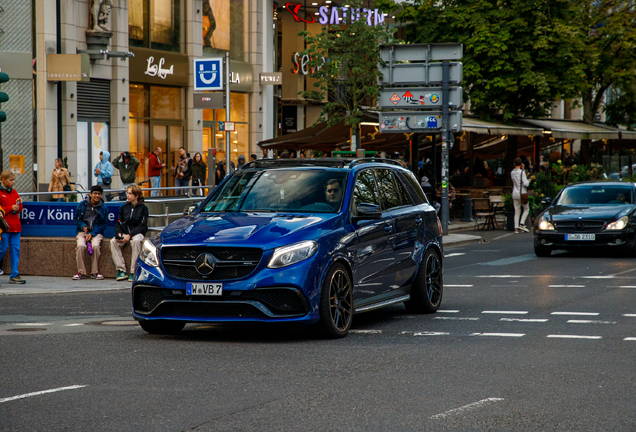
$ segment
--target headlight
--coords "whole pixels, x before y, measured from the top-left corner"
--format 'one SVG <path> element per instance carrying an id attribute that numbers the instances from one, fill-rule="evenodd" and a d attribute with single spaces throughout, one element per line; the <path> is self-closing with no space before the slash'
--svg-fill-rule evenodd
<path id="1" fill-rule="evenodd" d="M 157 249 L 155 245 L 149 240 L 145 240 L 139 255 L 139 258 L 146 264 L 152 267 L 158 267 Z"/>
<path id="2" fill-rule="evenodd" d="M 545 217 L 541 217 L 539 224 L 539 230 L 555 230 L 554 226 L 549 222 L 548 221 Z"/>
<path id="3" fill-rule="evenodd" d="M 313 241 L 304 241 L 298 243 L 278 248 L 275 249 L 272 257 L 268 265 L 268 268 L 282 268 L 299 262 L 309 258 L 315 254 L 318 249 L 318 244 Z"/>
<path id="4" fill-rule="evenodd" d="M 607 230 L 620 230 L 624 229 L 627 225 L 628 221 L 628 216 L 624 216 L 614 222 L 607 224 L 605 228 Z"/>

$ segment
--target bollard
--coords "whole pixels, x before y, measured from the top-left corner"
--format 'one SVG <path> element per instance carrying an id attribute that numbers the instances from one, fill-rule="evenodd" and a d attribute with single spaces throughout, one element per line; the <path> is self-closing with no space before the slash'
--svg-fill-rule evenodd
<path id="1" fill-rule="evenodd" d="M 467 195 L 464 202 L 464 208 L 463 217 L 461 221 L 464 222 L 474 222 L 473 218 L 472 217 L 472 202 L 470 196 L 471 195 Z"/>

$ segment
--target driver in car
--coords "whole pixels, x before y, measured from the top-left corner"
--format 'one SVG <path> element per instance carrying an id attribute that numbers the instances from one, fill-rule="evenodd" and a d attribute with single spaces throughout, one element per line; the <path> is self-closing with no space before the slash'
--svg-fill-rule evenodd
<path id="1" fill-rule="evenodd" d="M 623 192 L 618 192 L 615 199 L 609 202 L 608 204 L 626 204 L 627 202 L 627 195 Z"/>
<path id="2" fill-rule="evenodd" d="M 331 206 L 334 210 L 338 208 L 342 197 L 342 188 L 339 180 L 335 179 L 329 179 L 325 187 L 325 195 L 327 203 Z"/>

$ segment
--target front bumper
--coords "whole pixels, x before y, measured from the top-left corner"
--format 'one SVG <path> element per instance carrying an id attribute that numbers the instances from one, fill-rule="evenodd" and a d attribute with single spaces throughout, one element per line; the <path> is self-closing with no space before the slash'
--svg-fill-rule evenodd
<path id="1" fill-rule="evenodd" d="M 138 320 L 173 320 L 191 322 L 297 322 L 310 324 L 319 320 L 318 305 L 320 294 L 320 275 L 322 270 L 318 264 L 319 258 L 315 256 L 305 261 L 280 269 L 270 269 L 266 267 L 272 252 L 264 254 L 257 268 L 247 277 L 240 280 L 218 281 L 223 284 L 223 294 L 219 296 L 186 295 L 186 285 L 188 281 L 170 277 L 162 267 L 150 267 L 139 260 L 132 290 L 133 308 L 133 317 Z M 216 283 L 211 280 L 204 283 Z M 190 281 L 200 283 L 204 281 Z"/>
<path id="2" fill-rule="evenodd" d="M 635 234 L 633 230 L 625 231 L 608 231 L 593 233 L 584 233 L 586 234 L 595 234 L 595 240 L 566 240 L 566 234 L 576 234 L 574 233 L 566 233 L 550 230 L 551 231 L 535 230 L 535 242 L 540 246 L 549 247 L 555 249 L 573 249 L 603 247 L 619 247 L 634 248 L 635 238 Z"/>

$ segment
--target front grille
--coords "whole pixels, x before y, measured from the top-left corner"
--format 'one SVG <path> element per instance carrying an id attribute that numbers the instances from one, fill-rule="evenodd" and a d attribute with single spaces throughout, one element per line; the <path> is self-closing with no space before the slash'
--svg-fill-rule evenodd
<path id="1" fill-rule="evenodd" d="M 263 253 L 261 249 L 253 248 L 225 248 L 199 246 L 195 247 L 165 247 L 160 251 L 164 268 L 169 275 L 175 278 L 195 281 L 200 280 L 221 281 L 245 278 L 254 271 L 261 259 Z M 202 275 L 197 272 L 194 263 L 195 259 L 201 254 L 206 252 L 211 253 L 217 259 L 214 271 L 209 275 Z"/>
<path id="2" fill-rule="evenodd" d="M 248 304 L 234 303 L 207 303 L 167 302 L 158 307 L 151 316 L 155 317 L 159 316 L 186 317 L 215 318 L 266 318 L 268 317 L 256 308 Z"/>
<path id="3" fill-rule="evenodd" d="M 605 221 L 591 220 L 587 220 L 583 221 L 564 221 L 556 222 L 555 225 L 556 230 L 566 233 L 595 233 L 599 232 L 603 229 L 605 225 Z"/>

